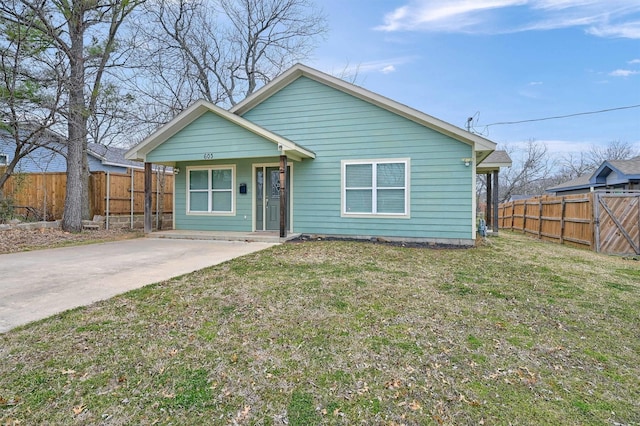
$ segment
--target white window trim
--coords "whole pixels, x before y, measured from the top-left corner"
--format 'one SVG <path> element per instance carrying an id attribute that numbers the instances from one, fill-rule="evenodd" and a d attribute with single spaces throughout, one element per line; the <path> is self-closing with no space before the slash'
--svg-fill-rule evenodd
<path id="1" fill-rule="evenodd" d="M 228 165 L 198 166 L 187 167 L 186 174 L 186 215 L 207 216 L 236 216 L 236 164 L 226 164 Z M 231 169 L 232 173 L 231 194 L 231 211 L 205 211 L 207 212 L 199 211 L 190 211 L 190 197 L 191 193 L 190 186 L 190 171 L 197 170 L 209 170 L 208 181 L 209 188 L 206 190 L 208 194 L 208 203 L 211 207 L 211 195 L 212 189 L 210 188 L 211 182 L 211 170 L 222 170 L 222 169 L 226 170 Z"/>
<path id="2" fill-rule="evenodd" d="M 367 159 L 345 160 L 341 160 L 341 217 L 356 218 L 381 218 L 410 219 L 410 158 L 382 158 L 380 159 Z M 388 163 L 405 163 L 405 209 L 404 213 L 350 213 L 346 211 L 346 169 L 347 165 L 360 164 L 371 164 L 373 172 L 373 181 L 375 182 L 376 164 L 385 164 Z M 372 202 L 374 207 L 376 200 L 376 193 L 378 188 L 374 186 L 372 190 L 373 197 Z"/>

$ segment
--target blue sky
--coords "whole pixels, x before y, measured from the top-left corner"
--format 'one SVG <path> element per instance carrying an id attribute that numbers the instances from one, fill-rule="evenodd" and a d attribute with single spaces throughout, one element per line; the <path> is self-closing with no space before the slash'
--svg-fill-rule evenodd
<path id="1" fill-rule="evenodd" d="M 640 107 L 569 118 L 508 125 L 486 126 L 495 123 L 517 121 L 640 105 L 640 0 L 316 0 L 329 18 L 330 30 L 326 41 L 321 43 L 309 65 L 331 74 L 340 74 L 346 69 L 358 69 L 356 84 L 463 128 L 468 118 L 473 116 L 475 130 L 502 146 L 515 145 L 531 139 L 544 142 L 555 156 L 588 150 L 591 145 L 604 145 L 615 140 L 631 143 L 640 149 Z"/>

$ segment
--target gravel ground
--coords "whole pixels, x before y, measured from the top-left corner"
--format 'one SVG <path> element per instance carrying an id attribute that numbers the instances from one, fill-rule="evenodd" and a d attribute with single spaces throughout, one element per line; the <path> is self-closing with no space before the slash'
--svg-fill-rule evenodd
<path id="1" fill-rule="evenodd" d="M 66 232 L 59 229 L 46 229 L 33 230 L 18 229 L 0 230 L 0 254 L 39 249 L 52 248 L 89 242 L 100 242 L 117 240 L 137 237 L 142 234 L 138 231 L 132 231 L 127 229 L 121 230 L 92 230 L 75 233 Z"/>

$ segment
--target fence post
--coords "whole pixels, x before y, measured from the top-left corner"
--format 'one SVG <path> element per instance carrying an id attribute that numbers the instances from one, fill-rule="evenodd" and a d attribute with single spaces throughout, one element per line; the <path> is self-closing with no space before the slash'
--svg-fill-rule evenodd
<path id="1" fill-rule="evenodd" d="M 151 232 L 152 228 L 152 164 L 145 161 L 144 178 L 144 233 L 146 234 Z"/>
<path id="2" fill-rule="evenodd" d="M 511 216 L 511 226 L 510 228 L 513 232 L 514 227 L 514 223 L 515 209 L 515 201 L 512 201 L 511 204 L 512 209 Z"/>
<path id="3" fill-rule="evenodd" d="M 539 199 L 539 214 L 538 233 L 538 238 L 541 239 L 542 235 L 541 233 L 542 229 L 542 221 L 543 203 L 543 199 L 541 196 Z"/>
<path id="4" fill-rule="evenodd" d="M 595 251 L 599 254 L 601 249 L 600 244 L 600 231 L 599 208 L 599 194 L 595 193 L 591 193 L 590 195 L 593 201 L 593 222 L 594 226 L 592 226 L 595 246 Z"/>
<path id="5" fill-rule="evenodd" d="M 564 244 L 564 232 L 565 224 L 566 204 L 565 197 L 563 196 L 561 200 L 561 211 L 560 222 L 561 220 L 560 227 L 560 244 Z"/>

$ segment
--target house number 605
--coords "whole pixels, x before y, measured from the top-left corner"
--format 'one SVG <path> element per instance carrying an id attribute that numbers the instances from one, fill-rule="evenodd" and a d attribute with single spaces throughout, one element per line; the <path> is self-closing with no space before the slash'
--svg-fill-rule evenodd
<path id="1" fill-rule="evenodd" d="M 208 152 L 206 153 L 204 153 L 203 157 L 205 160 L 209 160 L 214 159 L 214 153 Z"/>

